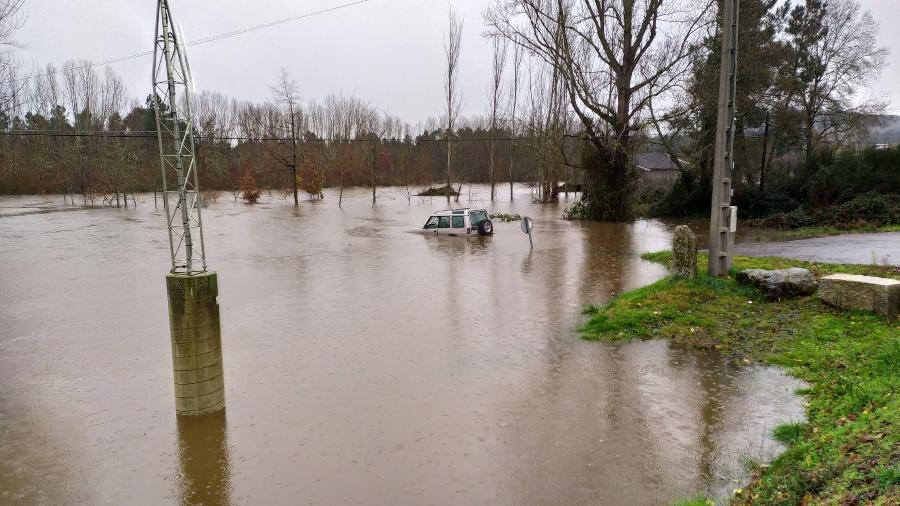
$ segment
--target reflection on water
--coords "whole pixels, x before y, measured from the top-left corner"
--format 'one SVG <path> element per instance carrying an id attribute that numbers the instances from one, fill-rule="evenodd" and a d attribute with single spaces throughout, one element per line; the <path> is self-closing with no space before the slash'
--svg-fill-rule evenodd
<path id="1" fill-rule="evenodd" d="M 0 503 L 203 504 L 367 503 L 377 504 L 668 504 L 672 498 L 707 491 L 722 496 L 745 476 L 740 457 L 769 458 L 778 448 L 768 435 L 773 425 L 801 417 L 801 400 L 792 393 L 799 384 L 774 369 L 732 366 L 711 355 L 657 341 L 609 345 L 580 341 L 576 331 L 584 304 L 605 304 L 613 295 L 657 280 L 666 273 L 661 266 L 641 260 L 640 253 L 669 247 L 672 228 L 656 221 L 614 224 L 561 221 L 563 205 L 536 205 L 525 195 L 489 206 L 492 210 L 534 217 L 534 251 L 517 223 L 496 223 L 493 238 L 438 238 L 409 233 L 446 202 L 383 189 L 374 209 L 367 190 L 346 190 L 342 209 L 333 193 L 320 203 L 294 206 L 279 199 L 253 207 L 224 198 L 204 211 L 208 259 L 219 275 L 228 414 L 183 420 L 175 418 L 164 277 L 169 252 L 161 217 L 149 195 L 137 208 L 0 214 Z M 0 210 L 57 207 L 55 199 L 2 197 Z M 475 188 L 472 199 L 483 206 L 487 188 Z"/>
<path id="2" fill-rule="evenodd" d="M 198 416 L 177 416 L 179 468 L 179 502 L 183 505 L 221 505 L 226 506 L 231 504 L 231 468 L 227 443 L 226 416 L 224 410 L 215 413 Z"/>

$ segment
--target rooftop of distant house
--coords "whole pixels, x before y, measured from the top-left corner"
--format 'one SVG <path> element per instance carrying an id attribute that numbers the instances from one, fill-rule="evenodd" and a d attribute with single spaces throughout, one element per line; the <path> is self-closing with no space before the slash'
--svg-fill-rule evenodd
<path id="1" fill-rule="evenodd" d="M 642 152 L 636 154 L 634 158 L 635 163 L 640 169 L 648 171 L 656 171 L 679 170 L 678 166 L 674 163 L 669 155 L 663 152 Z"/>

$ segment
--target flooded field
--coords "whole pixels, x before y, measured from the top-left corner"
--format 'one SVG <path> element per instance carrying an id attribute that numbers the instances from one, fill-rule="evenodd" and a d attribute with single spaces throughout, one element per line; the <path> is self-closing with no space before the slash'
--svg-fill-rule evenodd
<path id="1" fill-rule="evenodd" d="M 702 492 L 726 496 L 744 476 L 742 461 L 768 458 L 780 449 L 768 436 L 773 425 L 802 417 L 802 400 L 792 393 L 800 385 L 773 368 L 728 366 L 716 356 L 675 348 L 662 341 L 612 345 L 582 342 L 576 333 L 582 307 L 663 277 L 664 268 L 638 258 L 641 252 L 669 247 L 672 226 L 648 220 L 626 225 L 564 222 L 559 218 L 565 205 L 534 205 L 524 190 L 514 202 L 485 203 L 485 188 L 476 188 L 473 205 L 535 218 L 534 251 L 516 223 L 496 223 L 492 238 L 439 238 L 413 234 L 432 210 L 447 207 L 444 199 L 407 199 L 405 192 L 383 189 L 373 209 L 369 189 L 346 191 L 342 210 L 334 193 L 298 209 L 279 197 L 250 207 L 225 195 L 204 211 L 207 256 L 219 279 L 227 406 L 224 415 L 176 419 L 164 277 L 168 267 L 168 245 L 161 212 L 154 209 L 152 194 L 140 196 L 138 208 L 62 210 L 62 197 L 0 197 L 0 504 L 618 504 L 653 505 Z"/>

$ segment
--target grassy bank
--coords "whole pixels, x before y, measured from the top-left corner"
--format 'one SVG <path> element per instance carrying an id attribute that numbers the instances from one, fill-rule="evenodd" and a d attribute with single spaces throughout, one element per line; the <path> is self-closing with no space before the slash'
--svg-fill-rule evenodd
<path id="1" fill-rule="evenodd" d="M 692 280 L 668 278 L 618 297 L 603 308 L 588 308 L 591 317 L 581 330 L 585 339 L 608 341 L 666 338 L 680 345 L 721 350 L 724 356 L 742 363 L 757 361 L 782 366 L 810 385 L 803 393 L 808 398 L 807 423 L 778 426 L 773 435 L 790 448 L 769 465 L 761 465 L 752 470 L 752 482 L 735 493 L 732 505 L 866 504 L 900 505 L 900 325 L 887 323 L 884 319 L 864 312 L 841 312 L 826 306 L 813 297 L 771 303 L 754 290 L 737 284 L 732 278 L 718 279 L 703 276 Z M 900 279 L 900 268 L 890 267 L 821 264 L 774 258 L 753 258 L 736 256 L 733 269 L 806 267 L 819 276 L 839 272 L 874 275 Z M 667 252 L 644 255 L 649 260 L 666 263 L 671 255 Z M 683 504 L 709 504 L 704 499 Z M 707 258 L 700 256 L 701 273 Z"/>

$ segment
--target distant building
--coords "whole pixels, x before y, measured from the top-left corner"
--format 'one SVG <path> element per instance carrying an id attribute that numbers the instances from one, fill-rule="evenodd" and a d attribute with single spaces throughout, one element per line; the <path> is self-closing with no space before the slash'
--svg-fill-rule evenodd
<path id="1" fill-rule="evenodd" d="M 652 187 L 666 187 L 670 186 L 677 180 L 680 175 L 681 171 L 668 154 L 661 152 L 643 152 L 635 155 L 634 160 L 640 174 L 641 185 Z"/>

